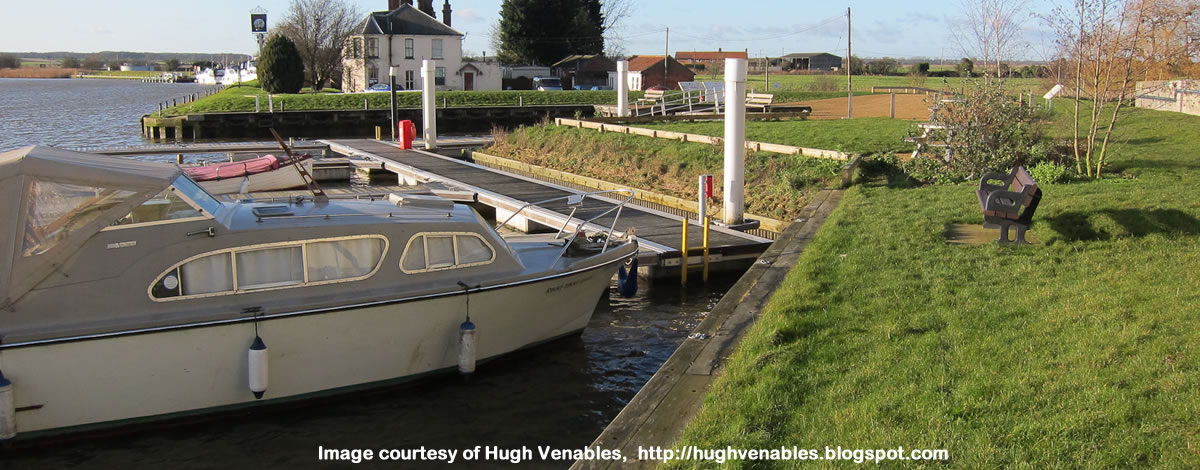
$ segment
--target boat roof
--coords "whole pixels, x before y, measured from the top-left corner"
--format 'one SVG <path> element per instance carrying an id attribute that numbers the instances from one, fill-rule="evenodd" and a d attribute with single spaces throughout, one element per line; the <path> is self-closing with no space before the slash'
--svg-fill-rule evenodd
<path id="1" fill-rule="evenodd" d="M 0 153 L 0 201 L 0 220 L 15 221 L 0 230 L 0 308 L 8 307 L 57 268 L 97 232 L 168 187 L 182 172 L 176 165 L 104 156 L 41 146 L 32 146 Z"/>

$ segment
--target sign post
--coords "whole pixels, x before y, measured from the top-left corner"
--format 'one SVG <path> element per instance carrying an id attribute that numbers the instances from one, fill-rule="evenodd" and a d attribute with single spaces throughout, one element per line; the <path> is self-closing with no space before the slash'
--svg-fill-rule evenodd
<path id="1" fill-rule="evenodd" d="M 267 36 L 267 13 L 268 11 L 260 6 L 258 6 L 250 11 L 251 15 L 251 29 L 256 38 L 259 48 L 259 54 L 260 56 Z"/>

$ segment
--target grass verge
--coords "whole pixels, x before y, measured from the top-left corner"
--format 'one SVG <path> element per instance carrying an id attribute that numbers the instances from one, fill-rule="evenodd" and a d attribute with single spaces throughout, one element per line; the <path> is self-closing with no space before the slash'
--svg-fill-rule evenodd
<path id="1" fill-rule="evenodd" d="M 1200 464 L 1200 316 L 1200 202 L 1194 196 L 1200 161 L 1196 141 L 1186 129 L 1200 128 L 1200 117 L 1133 109 L 1124 128 L 1129 137 L 1113 163 L 1137 177 L 1047 186 L 1032 229 L 1044 244 L 1018 247 L 948 245 L 942 233 L 946 224 L 981 222 L 973 184 L 899 188 L 883 184 L 852 188 L 776 293 L 706 398 L 704 408 L 685 431 L 681 444 L 712 448 L 766 448 L 782 446 L 864 448 L 949 449 L 951 466 L 967 468 L 1023 467 L 1028 468 L 1118 467 L 1194 468 Z M 788 462 L 740 462 L 753 467 L 787 466 Z"/>
<path id="2" fill-rule="evenodd" d="M 746 125 L 747 139 L 754 141 L 863 154 L 875 154 L 913 151 L 914 144 L 902 141 L 913 124 L 909 121 L 881 118 L 862 118 L 850 120 L 749 121 Z M 642 127 L 722 137 L 724 133 L 724 121 L 682 122 L 637 124 Z"/>
<path id="3" fill-rule="evenodd" d="M 690 200 L 695 198 L 695 185 L 699 174 L 714 174 L 716 197 L 720 201 L 723 161 L 723 148 L 715 145 L 681 142 L 627 134 L 601 133 L 594 130 L 552 125 L 541 125 L 522 128 L 509 133 L 495 130 L 496 143 L 484 151 L 503 157 L 638 188 L 642 188 Z M 844 162 L 762 152 L 751 152 L 746 155 L 746 192 L 756 196 L 747 198 L 745 211 L 783 220 L 792 220 L 798 216 L 809 196 L 835 181 Z"/>

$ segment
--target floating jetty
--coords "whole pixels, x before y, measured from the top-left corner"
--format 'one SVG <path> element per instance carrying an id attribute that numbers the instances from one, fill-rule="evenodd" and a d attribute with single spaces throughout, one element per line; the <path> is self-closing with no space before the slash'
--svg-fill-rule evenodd
<path id="1" fill-rule="evenodd" d="M 436 183 L 468 193 L 481 211 L 493 212 L 498 220 L 505 219 L 527 204 L 576 193 L 573 189 L 421 150 L 406 150 L 393 143 L 366 139 L 344 139 L 340 140 L 323 140 L 335 153 L 377 161 L 386 169 L 396 173 L 405 184 L 421 184 Z M 630 204 L 621 213 L 615 229 L 623 233 L 634 227 L 641 246 L 639 263 L 644 275 L 655 278 L 678 276 L 683 258 L 682 230 L 684 217 L 649 208 Z M 771 245 L 773 240 L 726 228 L 710 226 L 709 242 L 710 268 L 715 271 L 743 270 Z M 508 223 L 514 228 L 525 232 L 556 231 L 563 226 L 587 219 L 611 208 L 614 202 L 589 200 L 573 214 L 543 208 L 527 209 Z M 694 267 L 702 264 L 702 228 L 697 221 L 689 219 L 687 264 Z M 596 221 L 600 225 L 608 226 L 611 220 L 610 216 Z"/>

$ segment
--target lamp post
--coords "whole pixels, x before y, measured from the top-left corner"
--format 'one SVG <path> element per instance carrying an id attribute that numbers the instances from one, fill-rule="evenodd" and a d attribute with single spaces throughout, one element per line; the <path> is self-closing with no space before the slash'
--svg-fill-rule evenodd
<path id="1" fill-rule="evenodd" d="M 397 115 L 396 92 L 395 93 L 397 66 L 389 66 L 389 81 L 390 107 L 391 127 L 392 141 L 397 141 Z"/>

